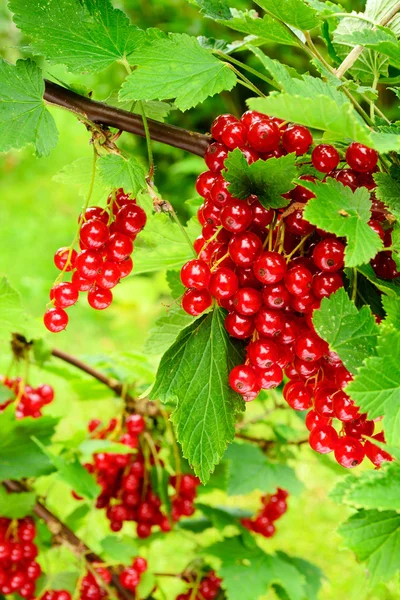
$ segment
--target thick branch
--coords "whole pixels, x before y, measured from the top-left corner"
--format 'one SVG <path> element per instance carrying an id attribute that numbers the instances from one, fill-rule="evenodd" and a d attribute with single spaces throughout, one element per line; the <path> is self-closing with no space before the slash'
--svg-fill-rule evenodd
<path id="1" fill-rule="evenodd" d="M 41 503 L 37 502 L 33 509 L 35 515 L 44 521 L 50 532 L 57 537 L 61 539 L 71 547 L 72 547 L 75 553 L 80 555 L 80 557 L 89 563 L 102 563 L 102 559 L 90 550 L 90 548 L 76 536 L 74 532 L 67 527 L 59 518 L 52 513 Z M 118 575 L 114 573 L 112 575 L 112 586 L 116 589 L 123 600 L 134 600 L 135 596 L 133 595 L 121 585 Z M 2 482 L 9 492 L 26 492 L 27 488 L 21 483 L 17 481 L 7 480 Z"/>
<path id="2" fill-rule="evenodd" d="M 50 81 L 45 80 L 45 88 L 44 99 L 49 103 L 60 106 L 83 116 L 92 122 L 116 128 L 145 138 L 145 132 L 142 117 L 127 111 L 107 105 L 107 104 L 89 99 Z M 187 151 L 199 156 L 203 156 L 211 140 L 209 136 L 174 126 L 147 119 L 151 138 L 155 140 Z"/>

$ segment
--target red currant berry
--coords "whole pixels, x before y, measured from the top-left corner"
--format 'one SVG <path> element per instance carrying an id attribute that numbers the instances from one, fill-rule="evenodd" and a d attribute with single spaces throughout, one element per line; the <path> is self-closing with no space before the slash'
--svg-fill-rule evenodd
<path id="1" fill-rule="evenodd" d="M 292 267 L 285 273 L 284 280 L 285 285 L 288 291 L 292 294 L 298 296 L 303 296 L 309 294 L 311 288 L 312 282 L 312 273 L 305 267 L 299 264 L 299 265 Z"/>
<path id="2" fill-rule="evenodd" d="M 334 273 L 323 273 L 315 275 L 313 279 L 312 286 L 312 290 L 316 298 L 320 299 L 326 297 L 328 297 L 335 292 L 340 288 L 343 287 L 343 281 L 341 275 L 336 272 Z"/>
<path id="3" fill-rule="evenodd" d="M 323 417 L 317 413 L 313 410 L 310 410 L 307 414 L 305 421 L 305 424 L 308 430 L 311 431 L 316 427 L 328 425 L 332 424 L 331 423 L 331 419 L 330 419 Z"/>
<path id="4" fill-rule="evenodd" d="M 269 340 L 260 339 L 250 343 L 247 347 L 247 356 L 252 364 L 259 369 L 267 369 L 279 361 L 279 350 L 277 345 L 273 342 Z"/>
<path id="5" fill-rule="evenodd" d="M 347 148 L 346 155 L 346 160 L 350 168 L 355 171 L 364 173 L 372 171 L 376 167 L 379 156 L 376 151 L 359 143 L 354 142 Z"/>
<path id="6" fill-rule="evenodd" d="M 334 272 L 344 267 L 344 253 L 345 247 L 341 242 L 333 238 L 326 238 L 318 243 L 315 247 L 313 253 L 313 260 L 317 267 L 323 271 L 328 272 Z"/>
<path id="7" fill-rule="evenodd" d="M 199 290 L 207 288 L 210 280 L 211 274 L 209 267 L 205 261 L 197 259 L 192 259 L 183 266 L 181 270 L 181 281 L 185 287 L 192 288 Z"/>
<path id="8" fill-rule="evenodd" d="M 68 316 L 66 312 L 61 308 L 51 308 L 45 312 L 44 317 L 44 325 L 50 332 L 55 333 L 60 332 L 66 328 L 68 324 Z"/>
<path id="9" fill-rule="evenodd" d="M 76 255 L 75 266 L 80 275 L 88 279 L 95 278 L 101 268 L 102 264 L 102 258 L 100 254 L 96 251 L 92 250 L 83 250 Z"/>
<path id="10" fill-rule="evenodd" d="M 332 384 L 327 383 L 317 388 L 315 392 L 314 405 L 314 410 L 321 416 L 327 418 L 332 418 L 334 415 L 333 404 L 334 398 L 336 394 L 340 393 L 337 387 Z"/>
<path id="11" fill-rule="evenodd" d="M 229 383 L 232 389 L 240 394 L 244 394 L 252 391 L 256 385 L 256 372 L 254 368 L 250 366 L 242 364 L 237 366 L 232 369 L 229 375 Z"/>
<path id="12" fill-rule="evenodd" d="M 281 384 L 283 380 L 283 372 L 281 367 L 277 364 L 273 364 L 266 369 L 256 369 L 257 379 L 257 383 L 261 388 L 266 390 L 275 388 Z"/>
<path id="13" fill-rule="evenodd" d="M 80 291 L 88 291 L 92 286 L 95 280 L 95 277 L 88 279 L 80 275 L 79 271 L 75 270 L 72 276 L 71 283 Z"/>
<path id="14" fill-rule="evenodd" d="M 140 206 L 131 203 L 122 207 L 117 214 L 115 222 L 116 229 L 122 233 L 130 237 L 136 236 L 145 226 L 147 219 L 145 211 Z"/>
<path id="15" fill-rule="evenodd" d="M 277 125 L 266 118 L 258 120 L 251 125 L 248 131 L 248 144 L 258 152 L 269 152 L 278 148 L 280 141 L 280 131 Z"/>
<path id="16" fill-rule="evenodd" d="M 228 125 L 232 124 L 239 123 L 239 120 L 234 115 L 230 114 L 222 114 L 217 117 L 213 122 L 211 126 L 211 134 L 214 139 L 221 141 L 222 136 L 223 132 Z"/>
<path id="17" fill-rule="evenodd" d="M 92 219 L 83 223 L 80 229 L 80 243 L 82 247 L 92 249 L 97 249 L 104 245 L 107 241 L 109 237 L 109 230 L 106 224 L 102 221 L 98 219 Z"/>
<path id="18" fill-rule="evenodd" d="M 78 222 L 79 223 L 93 219 L 98 219 L 107 225 L 108 224 L 109 216 L 107 210 L 102 208 L 98 206 L 91 206 L 93 207 L 88 207 L 85 211 L 84 215 L 84 219 L 82 218 L 82 214 L 79 215 Z"/>
<path id="19" fill-rule="evenodd" d="M 62 247 L 56 251 L 54 257 L 54 261 L 55 265 L 59 270 L 64 271 L 71 271 L 75 266 L 75 261 L 77 254 L 76 250 L 72 249 L 72 253 L 69 247 Z M 70 251 L 72 256 L 69 258 Z M 66 267 L 67 262 L 68 262 L 68 266 Z"/>
<path id="20" fill-rule="evenodd" d="M 253 213 L 251 207 L 246 202 L 239 200 L 233 200 L 225 205 L 221 212 L 221 223 L 226 230 L 233 233 L 237 233 L 245 231 L 249 227 L 253 220 Z"/>
<path id="21" fill-rule="evenodd" d="M 393 458 L 390 454 L 371 442 L 367 440 L 364 446 L 365 454 L 374 465 L 379 469 L 384 461 L 393 461 Z M 384 436 L 382 432 L 372 437 L 380 442 L 384 442 Z"/>
<path id="22" fill-rule="evenodd" d="M 382 241 L 383 243 L 385 240 L 385 232 L 380 222 L 376 220 L 372 219 L 368 222 L 368 224 L 373 231 L 378 234 Z"/>
<path id="23" fill-rule="evenodd" d="M 345 186 L 349 187 L 354 191 L 358 186 L 358 181 L 356 173 L 350 169 L 342 169 L 331 174 L 334 178 Z"/>
<path id="24" fill-rule="evenodd" d="M 294 125 L 287 128 L 284 132 L 282 138 L 282 142 L 283 146 L 289 153 L 294 152 L 298 155 L 302 155 L 306 153 L 313 141 L 312 136 L 310 132 L 306 127 L 298 125 Z"/>
<path id="25" fill-rule="evenodd" d="M 274 210 L 271 208 L 268 209 L 263 206 L 257 201 L 251 205 L 253 220 L 253 225 L 258 228 L 263 229 L 267 227 L 272 221 L 274 216 Z"/>
<path id="26" fill-rule="evenodd" d="M 218 176 L 215 180 L 211 188 L 210 193 L 210 197 L 213 203 L 218 207 L 222 207 L 226 205 L 228 201 L 232 201 L 233 197 L 228 190 L 229 183 L 222 176 Z"/>
<path id="27" fill-rule="evenodd" d="M 249 110 L 244 113 L 243 114 L 240 119 L 241 123 L 245 126 L 246 129 L 249 129 L 252 125 L 258 121 L 267 119 L 266 115 L 256 111 L 253 111 Z"/>
<path id="28" fill-rule="evenodd" d="M 276 283 L 284 277 L 286 270 L 286 262 L 282 255 L 281 255 L 276 252 L 264 252 L 255 262 L 253 266 L 254 273 L 258 280 L 265 284 L 269 284 Z"/>
<path id="29" fill-rule="evenodd" d="M 365 454 L 364 448 L 360 441 L 349 436 L 345 436 L 338 439 L 335 448 L 335 460 L 345 468 L 353 468 L 359 465 L 363 461 Z"/>
<path id="30" fill-rule="evenodd" d="M 220 267 L 211 274 L 209 285 L 209 291 L 211 295 L 219 300 L 229 298 L 234 295 L 238 288 L 238 279 L 235 273 L 231 269 L 224 267 Z"/>
<path id="31" fill-rule="evenodd" d="M 143 558 L 139 556 L 135 558 L 131 567 L 139 573 L 143 573 L 147 570 L 148 566 L 146 559 Z"/>
<path id="32" fill-rule="evenodd" d="M 333 397 L 333 408 L 336 418 L 343 422 L 347 421 L 351 421 L 358 418 L 360 415 L 358 407 L 354 403 L 349 397 L 349 396 L 342 391 L 338 391 Z"/>
<path id="33" fill-rule="evenodd" d="M 133 250 L 133 243 L 130 237 L 120 232 L 116 232 L 110 236 L 109 240 L 106 245 L 107 251 L 107 255 L 110 261 L 121 262 L 125 260 L 129 257 Z"/>
<path id="34" fill-rule="evenodd" d="M 204 156 L 204 159 L 209 170 L 215 173 L 219 173 L 224 167 L 224 163 L 228 155 L 229 150 L 224 144 L 218 143 L 213 143 L 208 146 Z"/>
<path id="35" fill-rule="evenodd" d="M 323 173 L 328 173 L 337 168 L 340 161 L 340 156 L 337 150 L 332 145 L 326 144 L 320 144 L 315 147 L 312 153 L 311 159 L 313 165 L 315 169 Z"/>
<path id="36" fill-rule="evenodd" d="M 106 289 L 96 286 L 89 291 L 87 297 L 89 305 L 96 310 L 103 310 L 107 308 L 111 304 L 113 297 L 112 293 L 110 289 Z"/>
<path id="37" fill-rule="evenodd" d="M 364 436 L 370 437 L 373 435 L 375 426 L 374 421 L 366 419 L 366 415 L 364 414 L 357 419 L 352 421 L 345 422 L 344 427 L 345 431 L 348 436 L 353 437 L 358 439 Z M 367 456 L 369 455 L 365 447 Z"/>
<path id="38" fill-rule="evenodd" d="M 63 283 L 65 282 L 54 285 L 50 291 L 50 299 L 54 300 L 55 306 L 61 308 L 65 308 L 71 306 L 77 302 L 79 296 L 79 292 L 76 286 L 72 283 Z"/>
<path id="39" fill-rule="evenodd" d="M 243 315 L 247 316 L 256 314 L 262 305 L 262 297 L 260 292 L 253 288 L 249 287 L 243 287 L 238 289 L 233 298 L 233 302 L 234 310 Z"/>
<path id="40" fill-rule="evenodd" d="M 297 236 L 304 236 L 308 235 L 314 231 L 316 228 L 303 218 L 303 210 L 295 210 L 284 218 L 285 225 L 285 229 L 291 233 Z"/>
<path id="41" fill-rule="evenodd" d="M 247 267 L 253 264 L 262 251 L 262 243 L 260 238 L 255 233 L 249 232 L 243 232 L 232 236 L 228 246 L 229 255 L 235 264 L 242 267 Z"/>
<path id="42" fill-rule="evenodd" d="M 309 199 L 315 198 L 315 194 L 310 190 L 305 187 L 300 185 L 296 185 L 296 187 L 290 192 L 290 196 L 294 202 L 299 203 L 303 203 L 303 204 L 307 203 Z M 301 180 L 315 182 L 316 178 L 310 175 L 302 175 L 299 179 Z"/>
<path id="43" fill-rule="evenodd" d="M 96 282 L 99 287 L 106 289 L 110 289 L 116 286 L 119 282 L 121 277 L 121 273 L 118 265 L 114 262 L 106 261 L 102 266 L 96 278 Z"/>
<path id="44" fill-rule="evenodd" d="M 127 277 L 132 271 L 133 267 L 133 263 L 132 258 L 128 257 L 127 258 L 123 260 L 124 261 L 118 263 L 118 267 L 120 272 L 120 277 L 121 279 Z"/>
<path id="45" fill-rule="evenodd" d="M 304 361 L 311 362 L 319 360 L 323 356 L 324 352 L 324 346 L 323 341 L 314 333 L 309 331 L 299 335 L 296 340 L 294 345 L 294 349 L 296 354 L 300 359 Z"/>
<path id="46" fill-rule="evenodd" d="M 289 405 L 295 410 L 300 410 L 298 411 L 306 410 L 311 407 L 312 403 L 312 399 L 313 393 L 312 387 L 308 385 L 301 381 L 294 381 L 286 384 L 283 390 L 283 396 Z"/>
<path id="47" fill-rule="evenodd" d="M 283 331 L 284 327 L 284 319 L 283 314 L 279 311 L 266 308 L 262 307 L 255 317 L 255 325 L 258 332 L 263 336 L 270 338 L 276 337 Z"/>
<path id="48" fill-rule="evenodd" d="M 233 122 L 225 126 L 222 133 L 221 138 L 222 143 L 230 149 L 233 149 L 242 146 L 246 143 L 246 130 L 244 126 L 239 122 Z"/>
<path id="49" fill-rule="evenodd" d="M 265 306 L 272 309 L 282 309 L 289 305 L 290 297 L 289 293 L 283 283 L 276 283 L 278 284 L 265 285 L 263 288 L 262 295 L 263 301 Z"/>
<path id="50" fill-rule="evenodd" d="M 208 291 L 202 290 L 188 289 L 184 294 L 182 298 L 182 308 L 189 314 L 193 316 L 197 316 L 201 314 L 211 306 L 212 300 L 211 296 Z"/>
<path id="51" fill-rule="evenodd" d="M 309 439 L 309 443 L 312 449 L 322 454 L 326 454 L 332 452 L 336 448 L 338 441 L 338 435 L 336 431 L 332 426 L 328 425 L 324 425 L 320 426 L 318 425 L 314 427 L 310 433 Z"/>
<path id="52" fill-rule="evenodd" d="M 254 323 L 252 317 L 246 316 L 241 315 L 234 311 L 229 312 L 225 319 L 224 325 L 226 330 L 230 336 L 236 338 L 240 339 L 244 339 L 250 337 L 254 330 Z"/>
<path id="53" fill-rule="evenodd" d="M 196 190 L 199 195 L 204 198 L 208 198 L 210 196 L 210 192 L 217 178 L 216 174 L 210 171 L 202 172 L 198 177 L 196 181 Z"/>

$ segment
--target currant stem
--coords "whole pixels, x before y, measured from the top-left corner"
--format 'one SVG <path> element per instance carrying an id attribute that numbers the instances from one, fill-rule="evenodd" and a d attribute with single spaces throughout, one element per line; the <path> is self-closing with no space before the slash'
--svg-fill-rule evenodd
<path id="1" fill-rule="evenodd" d="M 141 112 L 143 121 L 143 125 L 145 133 L 149 165 L 148 178 L 149 182 L 152 183 L 154 174 L 154 160 L 151 141 L 150 133 L 146 115 L 145 116 L 144 106 L 142 101 L 140 101 Z"/>
<path id="2" fill-rule="evenodd" d="M 227 54 L 219 50 L 214 50 L 213 53 L 219 56 L 225 60 L 247 71 L 260 79 L 273 87 L 280 90 L 281 88 L 271 79 L 267 77 L 251 67 Z"/>

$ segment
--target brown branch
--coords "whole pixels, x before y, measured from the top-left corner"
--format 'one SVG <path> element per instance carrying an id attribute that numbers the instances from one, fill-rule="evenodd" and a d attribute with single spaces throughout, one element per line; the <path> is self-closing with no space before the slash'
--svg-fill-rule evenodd
<path id="1" fill-rule="evenodd" d="M 81 540 L 55 515 L 48 510 L 44 504 L 37 502 L 33 509 L 35 515 L 44 521 L 50 532 L 65 543 L 78 555 L 84 560 L 90 564 L 103 562 L 101 558 L 90 550 L 90 548 Z M 135 596 L 132 594 L 121 585 L 118 575 L 114 572 L 112 575 L 112 586 L 116 589 L 123 600 L 134 600 Z M 2 483 L 9 492 L 17 493 L 26 492 L 27 488 L 21 483 L 17 481 L 5 480 Z"/>
<path id="2" fill-rule="evenodd" d="M 80 95 L 53 82 L 45 80 L 45 89 L 44 98 L 48 103 L 65 108 L 95 123 L 116 128 L 145 138 L 145 132 L 142 117 L 132 113 Z M 210 135 L 205 135 L 174 126 L 147 119 L 150 133 L 152 139 L 187 151 L 202 157 L 211 141 Z"/>
<path id="3" fill-rule="evenodd" d="M 146 399 L 142 399 L 138 400 L 125 391 L 124 385 L 114 379 L 108 377 L 96 369 L 80 360 L 76 357 L 56 348 L 52 348 L 51 354 L 56 357 L 86 373 L 102 383 L 124 400 L 129 413 L 130 411 L 145 415 L 155 416 L 158 412 L 158 407 L 153 401 Z"/>

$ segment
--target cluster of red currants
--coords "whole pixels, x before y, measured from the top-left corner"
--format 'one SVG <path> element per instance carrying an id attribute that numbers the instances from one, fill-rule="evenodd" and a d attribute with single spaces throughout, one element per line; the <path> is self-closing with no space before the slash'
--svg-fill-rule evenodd
<path id="1" fill-rule="evenodd" d="M 261 498 L 262 506 L 254 519 L 246 518 L 241 520 L 242 525 L 247 529 L 268 538 L 274 536 L 276 529 L 274 523 L 277 520 L 287 511 L 287 504 L 286 500 L 288 496 L 288 492 L 280 488 L 279 487 L 274 495 L 266 494 Z"/>
<path id="2" fill-rule="evenodd" d="M 11 378 L 0 376 L 0 383 L 11 390 L 12 397 L 1 404 L 0 405 L 0 412 L 12 403 L 16 401 L 16 418 L 21 419 L 27 417 L 37 418 L 42 416 L 41 409 L 46 405 L 51 403 L 54 398 L 54 390 L 49 384 L 42 384 L 35 388 L 23 383 L 22 379 L 17 377 Z"/>
<path id="3" fill-rule="evenodd" d="M 32 518 L 26 517 L 27 518 L 16 520 L 12 520 L 5 518 L 0 518 L 0 594 L 6 596 L 10 594 L 18 593 L 21 597 L 30 600 L 35 599 L 35 592 L 36 582 L 41 574 L 41 567 L 35 560 L 38 554 L 38 549 L 34 541 L 36 534 L 36 529 L 35 524 Z"/>
<path id="4" fill-rule="evenodd" d="M 132 592 L 135 592 L 137 587 L 140 583 L 141 577 L 143 573 L 147 570 L 147 562 L 144 558 L 137 556 L 133 561 L 132 565 L 123 569 L 119 576 L 120 581 L 122 586 L 126 589 Z"/>
<path id="5" fill-rule="evenodd" d="M 214 571 L 209 571 L 201 580 L 199 584 L 192 583 L 190 590 L 177 596 L 175 600 L 214 600 L 219 594 L 221 587 L 222 579 L 217 576 Z"/>
<path id="6" fill-rule="evenodd" d="M 205 161 L 209 169 L 198 177 L 196 188 L 205 201 L 198 211 L 198 218 L 202 226 L 202 235 L 194 242 L 198 258 L 188 261 L 181 269 L 181 281 L 188 288 L 181 299 L 184 310 L 195 317 L 210 307 L 213 297 L 227 312 L 225 327 L 230 336 L 247 341 L 246 363 L 233 368 L 228 383 L 247 401 L 253 400 L 261 390 L 274 388 L 281 384 L 285 375 L 292 381 L 285 387 L 285 398 L 294 409 L 305 410 L 313 406 L 313 392 L 328 388 L 332 396 L 325 394 L 325 406 L 320 398 L 313 412 L 321 418 L 336 416 L 344 421 L 359 419 L 358 409 L 342 390 L 352 377 L 338 358 L 314 331 L 312 314 L 322 300 L 343 286 L 343 274 L 345 241 L 315 227 L 303 218 L 303 207 L 315 194 L 300 184 L 284 196 L 290 201 L 287 207 L 280 209 L 264 208 L 255 196 L 242 200 L 232 197 L 222 173 L 229 151 L 239 147 L 249 163 L 281 156 L 289 152 L 304 155 L 310 151 L 313 141 L 310 131 L 302 126 L 288 124 L 253 111 L 247 111 L 239 120 L 231 115 L 221 115 L 214 122 L 210 131 L 216 141 L 209 146 L 205 154 Z M 336 147 L 320 143 L 311 151 L 311 163 L 316 170 L 353 188 L 365 186 L 373 192 L 375 185 L 372 175 L 376 168 L 379 156 L 376 151 L 358 143 L 351 143 L 342 158 Z M 352 438 L 353 450 L 349 452 L 347 437 L 338 436 L 337 460 L 344 466 L 354 466 L 363 460 L 364 450 L 358 439 Z M 383 204 L 375 199 L 369 225 L 386 242 L 390 231 Z M 381 265 L 395 264 L 388 253 L 379 253 L 372 264 L 379 275 L 383 276 Z M 328 452 L 313 441 L 318 433 L 312 433 L 312 447 Z M 315 175 L 302 175 L 301 180 L 315 180 Z M 392 269 L 390 277 L 398 276 Z M 331 405 L 335 394 L 335 409 Z"/>
<path id="7" fill-rule="evenodd" d="M 146 225 L 146 212 L 121 188 L 109 196 L 106 209 L 96 206 L 89 207 L 79 217 L 79 253 L 72 246 L 60 248 L 54 255 L 54 264 L 63 273 L 73 271 L 71 282 L 56 282 L 50 290 L 50 299 L 53 306 L 45 311 L 44 324 L 49 331 L 56 333 L 65 329 L 68 323 L 68 315 L 65 309 L 75 304 L 79 297 L 79 292 L 88 292 L 87 297 L 89 305 L 96 310 L 106 309 L 113 300 L 112 289 L 125 277 L 131 273 L 133 266 L 131 255 L 134 247 L 133 243 L 137 235 Z"/>
<path id="8" fill-rule="evenodd" d="M 47 590 L 40 598 L 40 600 L 72 600 L 72 598 L 71 593 L 66 590 Z"/>

